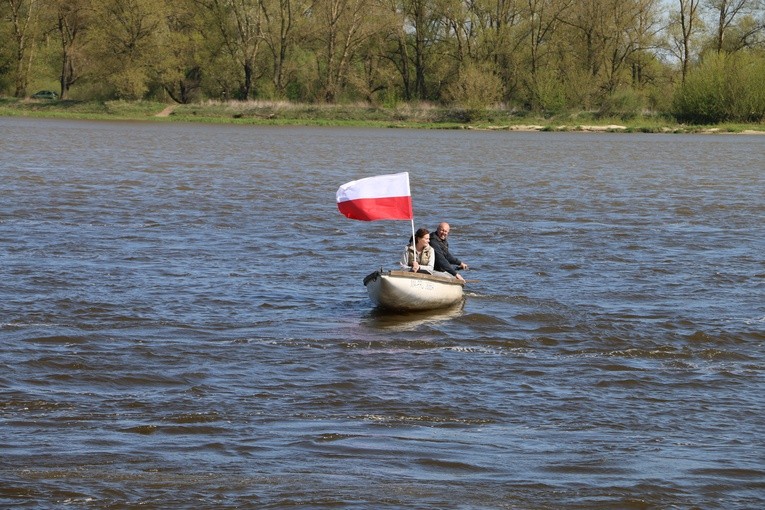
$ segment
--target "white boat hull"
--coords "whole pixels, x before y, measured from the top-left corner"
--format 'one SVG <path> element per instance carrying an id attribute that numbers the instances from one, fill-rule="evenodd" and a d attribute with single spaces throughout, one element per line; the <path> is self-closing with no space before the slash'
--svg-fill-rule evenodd
<path id="1" fill-rule="evenodd" d="M 463 282 L 452 278 L 426 274 L 392 270 L 393 271 L 376 271 L 367 276 L 364 280 L 371 301 L 380 308 L 405 311 L 428 310 L 448 307 L 456 304 L 463 299 Z"/>

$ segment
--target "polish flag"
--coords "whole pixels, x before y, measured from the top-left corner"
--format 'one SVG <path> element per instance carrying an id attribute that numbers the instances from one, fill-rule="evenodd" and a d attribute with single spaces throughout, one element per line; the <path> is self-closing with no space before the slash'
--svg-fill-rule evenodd
<path id="1" fill-rule="evenodd" d="M 340 186 L 336 195 L 338 209 L 342 214 L 351 219 L 367 221 L 382 220 L 413 220 L 413 213 L 408 171 L 403 173 L 384 175 L 365 178 L 349 182 Z"/>

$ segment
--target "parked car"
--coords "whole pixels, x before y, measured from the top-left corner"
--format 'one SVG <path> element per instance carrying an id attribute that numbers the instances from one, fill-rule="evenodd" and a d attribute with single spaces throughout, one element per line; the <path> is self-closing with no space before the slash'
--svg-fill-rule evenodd
<path id="1" fill-rule="evenodd" d="M 42 90 L 37 92 L 31 96 L 31 98 L 36 99 L 40 99 L 55 100 L 58 98 L 58 94 L 55 92 L 46 90 Z"/>

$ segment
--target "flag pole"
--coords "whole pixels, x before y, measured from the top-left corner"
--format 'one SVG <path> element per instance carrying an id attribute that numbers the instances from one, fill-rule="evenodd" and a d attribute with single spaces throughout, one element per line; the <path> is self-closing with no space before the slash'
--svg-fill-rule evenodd
<path id="1" fill-rule="evenodd" d="M 414 263 L 417 259 L 416 252 L 416 243 L 414 225 L 413 213 L 412 215 L 411 223 L 412 235 L 413 255 L 413 259 L 412 270 L 414 270 Z M 408 252 L 408 246 L 407 248 L 407 254 Z"/>
<path id="2" fill-rule="evenodd" d="M 414 221 L 413 205 L 412 204 L 411 217 L 412 243 L 413 249 L 413 258 L 412 271 L 414 268 L 414 263 L 417 259 L 416 246 L 415 232 Z M 411 189 L 409 179 L 409 174 L 410 173 L 406 172 L 407 182 L 407 186 L 409 193 L 410 198 L 411 196 Z M 407 252 L 408 254 L 408 247 Z"/>

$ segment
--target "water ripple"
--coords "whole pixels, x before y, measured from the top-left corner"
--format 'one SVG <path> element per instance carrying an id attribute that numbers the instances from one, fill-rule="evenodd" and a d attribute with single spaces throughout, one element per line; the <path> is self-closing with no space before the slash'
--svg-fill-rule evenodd
<path id="1" fill-rule="evenodd" d="M 0 119 L 0 191 L 0 337 L 0 507 L 282 508 L 712 508 L 762 508 L 765 307 L 763 144 L 759 137 L 492 133 L 107 123 Z M 410 170 L 417 225 L 433 229 L 442 218 L 452 223 L 451 247 L 470 264 L 464 304 L 435 313 L 391 314 L 372 309 L 360 280 L 374 268 L 394 266 L 411 227 L 407 222 L 352 222 L 338 214 L 333 199 L 338 185 L 356 177 Z M 50 144 L 29 144 L 44 131 Z"/>

